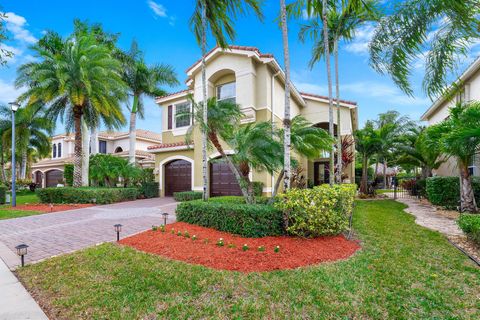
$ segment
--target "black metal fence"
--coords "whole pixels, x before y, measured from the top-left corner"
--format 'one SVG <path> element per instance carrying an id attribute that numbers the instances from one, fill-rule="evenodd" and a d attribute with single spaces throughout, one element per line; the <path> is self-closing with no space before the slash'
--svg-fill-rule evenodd
<path id="1" fill-rule="evenodd" d="M 423 192 L 422 187 L 418 183 L 417 179 L 393 179 L 393 195 L 394 199 L 403 198 L 414 198 L 421 199 Z"/>

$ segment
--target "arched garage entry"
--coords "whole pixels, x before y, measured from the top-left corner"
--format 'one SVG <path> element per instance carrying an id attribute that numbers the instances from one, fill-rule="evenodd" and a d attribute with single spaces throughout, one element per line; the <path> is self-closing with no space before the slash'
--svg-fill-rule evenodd
<path id="1" fill-rule="evenodd" d="M 230 169 L 227 163 L 222 158 L 211 160 L 210 165 L 210 197 L 223 196 L 241 196 L 242 194 L 240 187 L 233 173 Z"/>
<path id="2" fill-rule="evenodd" d="M 55 169 L 45 172 L 46 186 L 47 187 L 55 187 L 63 181 L 63 171 Z"/>
<path id="3" fill-rule="evenodd" d="M 188 161 L 181 159 L 176 159 L 178 160 L 173 160 L 165 164 L 164 171 L 165 175 L 164 179 L 165 189 L 165 196 L 173 196 L 173 192 L 192 191 L 192 164 Z"/>

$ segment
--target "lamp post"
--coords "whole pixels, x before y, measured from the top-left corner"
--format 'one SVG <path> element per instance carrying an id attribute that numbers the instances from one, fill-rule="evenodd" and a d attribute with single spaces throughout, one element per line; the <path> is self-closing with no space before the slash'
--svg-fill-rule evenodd
<path id="1" fill-rule="evenodd" d="M 24 244 L 19 244 L 21 245 L 17 245 L 15 248 L 17 252 L 17 255 L 21 257 L 21 266 L 24 267 L 24 257 L 27 253 L 27 251 L 28 245 Z"/>
<path id="2" fill-rule="evenodd" d="M 164 218 L 164 226 L 166 226 L 169 213 L 165 212 L 163 212 L 162 215 Z"/>
<path id="3" fill-rule="evenodd" d="M 117 235 L 117 243 L 120 239 L 120 233 L 122 229 L 122 224 L 115 224 L 114 227 L 115 230 Z"/>
<path id="4" fill-rule="evenodd" d="M 18 109 L 21 106 L 16 102 L 12 102 L 8 104 L 10 104 L 12 113 L 12 157 L 11 161 L 12 181 L 12 196 L 11 203 L 12 207 L 16 207 L 16 173 L 15 146 L 16 148 L 15 141 L 15 113 Z"/>

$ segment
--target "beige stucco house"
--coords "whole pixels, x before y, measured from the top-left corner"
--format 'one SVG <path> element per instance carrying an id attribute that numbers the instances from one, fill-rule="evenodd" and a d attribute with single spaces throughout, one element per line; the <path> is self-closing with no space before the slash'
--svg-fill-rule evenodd
<path id="1" fill-rule="evenodd" d="M 69 134 L 61 134 L 53 136 L 51 140 L 52 146 L 52 152 L 49 158 L 40 160 L 32 165 L 31 169 L 33 181 L 43 187 L 50 187 L 55 186 L 63 180 L 63 173 L 65 164 L 69 163 L 73 163 L 74 149 L 74 133 Z M 119 132 L 105 131 L 91 136 L 90 143 L 90 154 L 100 153 L 116 155 L 120 157 L 128 158 L 129 154 L 129 132 Z M 153 168 L 155 164 L 154 156 L 148 151 L 148 147 L 156 145 L 162 142 L 162 135 L 151 131 L 138 129 L 136 132 L 136 163 L 143 168 Z"/>
<path id="2" fill-rule="evenodd" d="M 206 55 L 206 75 L 208 83 L 208 96 L 220 99 L 232 99 L 241 106 L 244 116 L 242 122 L 268 121 L 275 125 L 281 126 L 284 112 L 284 73 L 272 54 L 263 54 L 255 47 L 231 46 L 229 50 L 215 48 Z M 186 90 L 157 98 L 155 102 L 163 108 L 162 143 L 148 148 L 155 156 L 155 166 L 161 194 L 169 197 L 173 192 L 189 190 L 202 191 L 202 160 L 201 137 L 198 126 L 194 130 L 190 145 L 186 144 L 186 134 L 192 124 L 192 119 L 184 113 L 192 110 L 188 97 L 190 93 L 196 101 L 202 101 L 201 61 L 197 61 L 187 71 Z M 291 101 L 291 117 L 301 114 L 314 125 L 328 129 L 328 97 L 299 92 L 292 84 Z M 238 185 L 227 165 L 221 161 L 212 161 L 209 166 L 209 192 L 211 196 L 226 195 L 236 195 L 240 193 Z M 310 160 L 300 158 L 298 160 L 309 180 L 316 184 L 326 183 L 328 173 L 324 170 L 328 163 L 328 158 Z M 357 127 L 357 104 L 349 101 L 341 101 L 341 136 L 351 135 Z M 252 171 L 250 176 L 255 181 L 261 181 L 264 186 L 263 191 L 266 195 L 271 192 L 276 178 L 265 172 Z M 343 169 L 348 180 L 354 181 L 354 163 Z M 217 159 L 220 155 L 212 149 L 209 153 L 209 160 Z M 227 153 L 232 152 L 226 145 Z"/>
<path id="3" fill-rule="evenodd" d="M 436 124 L 442 121 L 448 117 L 450 108 L 458 102 L 467 102 L 475 100 L 480 100 L 480 56 L 467 68 L 459 78 L 454 85 L 459 87 L 458 92 L 453 98 L 444 96 L 441 97 L 434 102 L 422 116 L 421 120 L 426 121 L 430 125 Z M 459 174 L 457 164 L 455 158 L 449 158 L 438 170 L 434 170 L 434 174 L 442 176 L 458 176 Z M 480 176 L 480 151 L 474 158 L 470 167 L 471 173 L 476 176 Z"/>

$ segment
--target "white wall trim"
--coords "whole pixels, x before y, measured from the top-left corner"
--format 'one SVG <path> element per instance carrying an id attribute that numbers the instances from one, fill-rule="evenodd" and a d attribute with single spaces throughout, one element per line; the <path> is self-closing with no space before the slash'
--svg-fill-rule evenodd
<path id="1" fill-rule="evenodd" d="M 213 160 L 213 159 L 221 157 L 221 154 L 218 152 L 216 152 L 210 155 L 209 156 L 209 160 Z M 224 150 L 225 154 L 227 155 L 231 155 L 235 154 L 235 151 L 233 150 Z"/>
<path id="2" fill-rule="evenodd" d="M 160 162 L 158 168 L 159 180 L 159 190 L 165 189 L 164 186 L 165 183 L 163 173 L 164 165 L 174 160 L 184 160 L 190 163 L 191 165 L 191 185 L 193 190 L 194 182 L 194 170 L 195 165 L 194 164 L 194 160 L 188 157 L 180 155 L 175 155 L 169 157 L 165 159 Z"/>
<path id="3" fill-rule="evenodd" d="M 193 144 L 189 145 L 185 145 L 172 147 L 156 149 L 147 150 L 151 153 L 160 153 L 173 151 L 190 150 L 188 149 L 193 150 L 194 146 Z"/>

